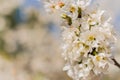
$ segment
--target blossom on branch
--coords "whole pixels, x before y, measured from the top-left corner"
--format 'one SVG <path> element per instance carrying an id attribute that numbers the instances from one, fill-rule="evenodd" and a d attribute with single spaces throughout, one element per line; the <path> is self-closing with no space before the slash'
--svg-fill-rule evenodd
<path id="1" fill-rule="evenodd" d="M 63 39 L 63 44 L 62 49 L 63 47 L 63 52 L 62 54 L 67 63 L 66 64 L 64 68 L 65 71 L 67 71 L 68 75 L 74 79 L 75 80 L 89 80 L 93 78 L 94 76 L 98 76 L 106 72 L 109 67 L 109 63 L 112 63 L 112 61 L 111 57 L 113 56 L 112 53 L 113 48 L 116 41 L 116 38 L 114 34 L 113 25 L 111 25 L 109 21 L 110 21 L 111 18 L 106 19 L 105 14 L 104 16 L 105 12 L 106 11 L 98 9 L 89 11 L 89 7 L 91 0 L 50 0 L 47 2 L 45 2 L 46 10 L 53 14 L 57 14 L 57 15 L 61 16 L 63 24 L 61 24 L 63 31 L 62 35 Z"/>

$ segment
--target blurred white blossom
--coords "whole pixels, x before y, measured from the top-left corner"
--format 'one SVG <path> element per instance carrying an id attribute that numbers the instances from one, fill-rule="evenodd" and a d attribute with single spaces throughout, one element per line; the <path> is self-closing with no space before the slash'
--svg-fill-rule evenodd
<path id="1" fill-rule="evenodd" d="M 22 4 L 20 2 L 23 0 L 0 0 L 0 5 L 1 3 L 0 10 L 0 24 L 1 22 L 0 29 L 0 80 L 58 80 L 61 76 L 61 80 L 67 79 L 68 80 L 67 76 L 62 72 L 63 61 L 60 56 L 59 44 L 59 39 L 56 40 L 56 39 L 52 34 L 49 28 L 51 28 L 49 26 L 51 22 L 49 21 L 49 17 L 48 17 L 37 9 L 33 8 L 32 6 L 23 8 L 23 5 L 22 8 L 21 10 L 19 6 Z M 24 20 L 20 20 L 22 15 L 22 17 L 23 18 L 24 16 Z M 61 62 L 58 64 L 56 63 Z M 8 13 L 7 11 L 8 9 Z"/>
<path id="2" fill-rule="evenodd" d="M 0 6 L 1 4 L 0 9 L 0 14 L 2 15 L 6 15 L 11 13 L 16 7 L 20 6 L 20 3 L 21 5 L 24 0 L 0 0 Z"/>

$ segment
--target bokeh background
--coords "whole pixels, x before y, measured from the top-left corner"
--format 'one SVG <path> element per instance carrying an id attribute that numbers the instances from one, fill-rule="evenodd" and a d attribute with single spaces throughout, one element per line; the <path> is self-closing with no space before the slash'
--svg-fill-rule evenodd
<path id="1" fill-rule="evenodd" d="M 62 71 L 62 69 L 64 65 L 64 61 L 61 55 L 60 43 L 61 43 L 60 29 L 56 23 L 55 25 L 53 18 L 48 15 L 47 14 L 43 6 L 43 1 L 45 0 L 0 0 L 0 80 L 71 80 L 67 75 L 66 73 Z M 92 4 L 96 6 L 96 4 L 101 6 L 101 8 L 107 10 L 109 15 L 113 18 L 111 22 L 115 27 L 116 33 L 117 38 L 118 36 L 118 41 L 116 45 L 117 46 L 116 53 L 114 53 L 115 56 L 118 62 L 120 62 L 120 42 L 119 38 L 120 28 L 120 0 L 92 0 Z M 109 71 L 104 75 L 102 80 L 120 80 L 120 70 L 116 67 L 113 65 L 111 65 Z"/>

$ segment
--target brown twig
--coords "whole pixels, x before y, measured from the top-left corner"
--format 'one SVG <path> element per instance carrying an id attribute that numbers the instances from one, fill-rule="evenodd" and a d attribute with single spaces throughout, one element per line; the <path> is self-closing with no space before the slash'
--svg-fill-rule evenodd
<path id="1" fill-rule="evenodd" d="M 115 65 L 119 68 L 120 68 L 120 64 L 115 60 L 117 59 L 112 58 L 112 60 L 113 60 Z"/>

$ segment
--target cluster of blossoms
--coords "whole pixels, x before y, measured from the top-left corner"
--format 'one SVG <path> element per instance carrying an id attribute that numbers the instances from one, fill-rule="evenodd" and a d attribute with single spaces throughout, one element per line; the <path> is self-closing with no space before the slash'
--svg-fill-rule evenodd
<path id="1" fill-rule="evenodd" d="M 60 15 L 63 20 L 62 22 L 63 34 L 62 32 L 63 38 L 63 43 L 64 41 L 63 48 L 63 55 L 66 61 L 67 62 L 65 67 L 64 68 L 65 71 L 67 71 L 68 75 L 74 79 L 75 80 L 87 80 L 91 79 L 95 76 L 97 76 L 107 71 L 110 61 L 112 64 L 112 54 L 113 49 L 116 39 L 114 35 L 114 32 L 113 27 L 110 23 L 110 18 L 106 18 L 104 10 L 97 9 L 93 10 L 89 10 L 89 5 L 90 7 L 91 0 L 49 0 L 49 1 L 44 3 L 46 4 L 45 6 L 47 11 L 54 14 L 57 13 L 57 15 Z"/>

